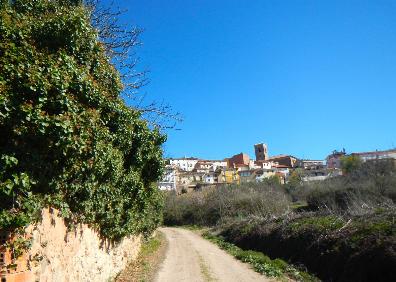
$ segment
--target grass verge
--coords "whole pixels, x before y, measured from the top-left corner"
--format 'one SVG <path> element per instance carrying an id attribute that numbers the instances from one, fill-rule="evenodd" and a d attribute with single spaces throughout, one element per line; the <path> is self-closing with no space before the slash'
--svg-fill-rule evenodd
<path id="1" fill-rule="evenodd" d="M 216 236 L 209 232 L 204 232 L 202 236 L 217 245 L 222 249 L 226 251 L 237 259 L 250 264 L 256 272 L 263 274 L 269 277 L 274 277 L 279 278 L 283 280 L 282 278 L 289 278 L 298 281 L 305 281 L 309 282 L 314 281 L 320 281 L 319 279 L 312 275 L 304 271 L 302 271 L 280 259 L 276 259 L 272 260 L 267 256 L 260 252 L 249 250 L 244 250 L 238 247 L 231 243 L 227 242 L 219 236 Z"/>
<path id="2" fill-rule="evenodd" d="M 126 269 L 119 274 L 115 280 L 115 282 L 148 282 L 154 280 L 154 276 L 161 262 L 163 261 L 167 245 L 165 237 L 162 233 L 157 231 L 156 235 L 150 238 L 146 239 L 142 246 L 137 259 L 128 265 Z"/>

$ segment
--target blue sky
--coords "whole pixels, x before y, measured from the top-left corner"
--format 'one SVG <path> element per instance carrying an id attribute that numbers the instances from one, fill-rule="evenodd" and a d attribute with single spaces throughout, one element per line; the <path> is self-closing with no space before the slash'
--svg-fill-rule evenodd
<path id="1" fill-rule="evenodd" d="M 350 152 L 393 148 L 396 143 L 396 1 L 363 1 L 327 1 L 203 0 L 199 1 L 179 0 L 117 1 L 119 7 L 129 9 L 123 20 L 146 29 L 141 39 L 144 44 L 138 51 L 142 67 L 150 69 L 150 84 L 141 90 L 149 99 L 166 101 L 184 115 L 184 122 L 178 125 L 181 131 L 168 131 L 168 140 L 164 147 L 166 157 L 194 156 L 211 159 L 221 159 L 240 152 L 249 153 L 253 158 L 253 144 L 264 141 L 268 144 L 270 155 L 281 154 L 290 154 L 303 158 L 323 158 L 334 149 L 345 149 Z"/>

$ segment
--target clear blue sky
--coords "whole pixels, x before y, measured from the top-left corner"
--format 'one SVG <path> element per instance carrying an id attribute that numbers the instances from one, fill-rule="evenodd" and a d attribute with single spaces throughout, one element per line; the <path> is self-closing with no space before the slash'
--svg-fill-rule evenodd
<path id="1" fill-rule="evenodd" d="M 183 114 L 185 121 L 179 125 L 180 131 L 170 131 L 164 148 L 167 157 L 194 156 L 205 158 L 220 159 L 241 152 L 247 152 L 253 157 L 253 144 L 263 141 L 268 144 L 270 155 L 285 153 L 304 158 L 323 158 L 334 149 L 345 149 L 349 152 L 391 148 L 396 146 L 396 1 L 390 0 L 329 1 L 319 0 L 310 1 L 222 0 L 168 0 L 133 0 L 116 2 L 122 8 L 129 8 L 124 19 L 143 28 L 145 32 L 142 38 L 144 45 L 138 52 L 142 66 L 150 69 L 150 84 L 142 90 L 150 99 L 166 101 Z"/>

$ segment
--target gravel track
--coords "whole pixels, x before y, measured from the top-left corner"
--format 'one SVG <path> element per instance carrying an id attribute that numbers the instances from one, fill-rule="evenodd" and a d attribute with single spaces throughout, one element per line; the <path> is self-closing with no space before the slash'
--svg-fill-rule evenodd
<path id="1" fill-rule="evenodd" d="M 172 228 L 166 227 L 159 230 L 164 233 L 168 242 L 168 246 L 165 258 L 155 278 L 155 281 L 162 282 L 173 282 L 186 281 L 190 282 L 213 281 L 235 282 L 266 281 L 271 281 L 271 280 L 253 270 L 247 265 L 237 260 L 222 250 L 212 243 L 204 239 L 194 232 L 180 228 Z"/>

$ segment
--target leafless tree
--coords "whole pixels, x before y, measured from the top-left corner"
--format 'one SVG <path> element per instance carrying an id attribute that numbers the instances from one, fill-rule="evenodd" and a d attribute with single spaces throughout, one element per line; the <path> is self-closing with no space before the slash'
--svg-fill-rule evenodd
<path id="1" fill-rule="evenodd" d="M 136 53 L 136 48 L 142 44 L 139 39 L 144 29 L 134 26 L 130 26 L 120 22 L 120 16 L 126 12 L 126 10 L 122 10 L 113 3 L 106 6 L 103 5 L 100 0 L 86 0 L 85 3 L 89 8 L 91 12 L 91 20 L 93 25 L 98 31 L 99 38 L 104 45 L 106 49 L 107 54 L 120 72 L 124 87 L 123 95 L 131 100 L 135 108 L 141 112 L 143 117 L 154 127 L 160 128 L 161 130 L 172 129 L 176 129 L 176 125 L 182 121 L 181 113 L 173 111 L 172 106 L 162 101 L 151 101 L 147 102 L 146 94 L 142 95 L 138 90 L 149 82 L 147 76 L 148 70 L 138 70 L 138 66 L 139 58 Z"/>

